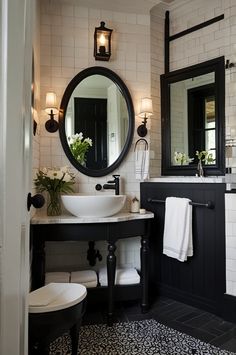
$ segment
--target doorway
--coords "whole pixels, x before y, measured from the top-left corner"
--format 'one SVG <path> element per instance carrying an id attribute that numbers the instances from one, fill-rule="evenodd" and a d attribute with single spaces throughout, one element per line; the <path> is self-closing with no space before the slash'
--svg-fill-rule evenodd
<path id="1" fill-rule="evenodd" d="M 74 97 L 74 106 L 75 120 L 74 125 L 76 134 L 82 132 L 84 138 L 89 137 L 92 141 L 93 145 L 89 150 L 87 154 L 86 167 L 89 169 L 99 170 L 107 167 L 107 99 L 93 98 L 82 98 Z"/>
<path id="2" fill-rule="evenodd" d="M 194 163 L 197 163 L 198 158 L 195 153 L 197 151 L 207 151 L 212 154 L 214 160 L 216 157 L 216 128 L 215 95 L 215 91 L 214 84 L 209 84 L 200 87 L 194 88 L 188 90 L 188 122 L 189 152 L 189 156 L 194 158 Z"/>

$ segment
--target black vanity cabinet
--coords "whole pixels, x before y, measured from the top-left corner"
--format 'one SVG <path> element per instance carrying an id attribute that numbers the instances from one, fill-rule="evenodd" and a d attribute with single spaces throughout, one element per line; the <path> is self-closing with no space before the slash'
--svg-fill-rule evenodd
<path id="1" fill-rule="evenodd" d="M 152 221 L 150 237 L 150 279 L 155 292 L 207 310 L 217 314 L 221 313 L 223 296 L 225 291 L 225 220 L 224 203 L 225 183 L 185 183 L 145 182 L 141 184 L 141 197 L 142 207 L 155 213 L 155 217 Z M 165 212 L 165 203 L 159 202 L 153 202 L 153 200 L 164 201 L 169 196 L 178 197 L 186 197 L 197 203 L 204 204 L 209 201 L 213 204 L 211 209 L 204 206 L 193 206 L 193 257 L 189 257 L 187 261 L 181 262 L 162 253 L 163 245 L 163 235 Z"/>
<path id="2" fill-rule="evenodd" d="M 113 305 L 115 300 L 126 300 L 139 298 L 141 301 L 141 308 L 144 313 L 148 308 L 148 272 L 149 250 L 148 242 L 150 229 L 150 222 L 153 217 L 153 213 L 147 213 L 143 215 L 127 213 L 123 213 L 120 217 L 119 215 L 91 220 L 90 223 L 86 222 L 86 218 L 79 218 L 71 216 L 47 217 L 48 216 L 38 217 L 34 217 L 31 222 L 31 235 L 32 265 L 31 269 L 32 275 L 32 290 L 36 289 L 44 285 L 45 277 L 45 241 L 90 241 L 107 240 L 107 261 L 108 287 L 99 287 L 88 289 L 88 299 L 97 302 L 100 300 L 107 301 L 108 305 L 108 324 L 112 324 L 113 312 Z M 141 236 L 140 255 L 140 262 L 141 266 L 140 275 L 140 284 L 126 285 L 114 285 L 115 281 L 116 257 L 115 253 L 116 249 L 116 243 L 118 239 L 122 239 Z"/>

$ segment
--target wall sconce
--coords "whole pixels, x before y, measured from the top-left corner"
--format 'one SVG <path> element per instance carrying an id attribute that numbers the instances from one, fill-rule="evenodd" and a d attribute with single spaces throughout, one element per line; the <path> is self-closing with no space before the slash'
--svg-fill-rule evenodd
<path id="1" fill-rule="evenodd" d="M 225 69 L 229 69 L 235 66 L 235 64 L 229 61 L 231 60 L 228 59 L 226 60 Z"/>
<path id="2" fill-rule="evenodd" d="M 48 132 L 53 133 L 57 131 L 59 127 L 59 126 L 58 122 L 54 119 L 54 116 L 58 113 L 57 104 L 56 94 L 52 92 L 48 92 L 46 95 L 46 106 L 45 110 L 48 114 L 50 117 L 50 119 L 45 123 L 45 127 Z"/>
<path id="3" fill-rule="evenodd" d="M 108 61 L 110 59 L 111 53 L 111 35 L 113 30 L 105 27 L 105 22 L 101 21 L 100 27 L 96 27 L 95 29 L 94 36 L 94 56 L 96 60 Z"/>
<path id="4" fill-rule="evenodd" d="M 141 101 L 140 113 L 137 115 L 140 117 L 144 118 L 144 119 L 141 125 L 137 128 L 137 132 L 140 137 L 143 137 L 147 135 L 147 130 L 146 126 L 147 120 L 153 113 L 152 100 L 151 98 L 142 98 Z"/>

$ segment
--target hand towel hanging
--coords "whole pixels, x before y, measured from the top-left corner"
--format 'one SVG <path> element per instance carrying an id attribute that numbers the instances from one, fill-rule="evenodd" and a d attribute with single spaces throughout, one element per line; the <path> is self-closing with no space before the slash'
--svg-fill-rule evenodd
<path id="1" fill-rule="evenodd" d="M 134 150 L 135 150 L 135 175 L 136 179 L 141 180 L 145 180 L 149 178 L 149 156 L 148 143 L 145 139 L 141 138 L 136 142 Z M 141 147 L 141 142 L 145 143 L 144 144 L 144 149 L 140 149 Z"/>
<path id="2" fill-rule="evenodd" d="M 186 261 L 188 257 L 193 255 L 192 232 L 192 205 L 188 204 L 191 200 L 184 198 L 169 197 L 166 199 L 165 210 L 165 221 L 164 225 L 163 248 L 163 253 L 168 256 L 176 259 L 180 261 Z"/>

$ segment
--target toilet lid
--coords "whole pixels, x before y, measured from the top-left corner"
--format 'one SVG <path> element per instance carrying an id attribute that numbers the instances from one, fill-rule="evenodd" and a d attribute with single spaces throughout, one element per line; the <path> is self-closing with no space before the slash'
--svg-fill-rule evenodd
<path id="1" fill-rule="evenodd" d="M 86 297 L 87 293 L 86 287 L 80 284 L 72 283 L 49 283 L 49 284 L 38 289 L 34 291 L 29 294 L 28 302 L 29 306 L 29 313 L 42 313 L 55 311 L 64 309 L 70 307 L 79 303 Z"/>

